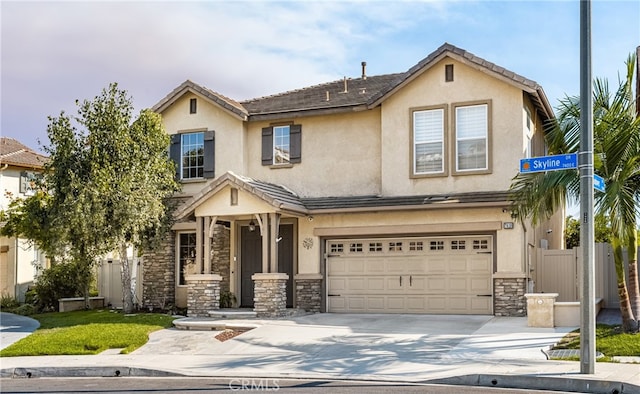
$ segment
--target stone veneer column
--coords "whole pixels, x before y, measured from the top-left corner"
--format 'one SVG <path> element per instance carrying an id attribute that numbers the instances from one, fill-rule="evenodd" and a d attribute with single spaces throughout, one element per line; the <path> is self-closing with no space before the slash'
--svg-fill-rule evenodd
<path id="1" fill-rule="evenodd" d="M 505 275 L 501 277 L 498 272 L 494 278 L 494 316 L 504 316 L 519 317 L 526 316 L 526 301 L 525 297 L 527 280 L 524 276 L 516 275 Z"/>
<path id="2" fill-rule="evenodd" d="M 286 284 L 289 277 L 286 273 L 256 273 L 251 277 L 254 282 L 254 310 L 258 317 L 283 317 L 286 313 Z"/>
<path id="3" fill-rule="evenodd" d="M 175 305 L 175 285 L 176 281 L 175 272 L 175 232 L 169 230 L 158 247 L 153 250 L 145 251 L 142 258 L 142 284 L 143 288 L 142 303 L 142 307 L 151 309 L 156 308 L 164 309 L 171 305 Z"/>
<path id="4" fill-rule="evenodd" d="M 187 309 L 187 315 L 190 317 L 208 317 L 210 311 L 219 309 L 220 293 L 220 284 L 222 277 L 216 274 L 198 274 L 194 275 L 187 275 L 185 278 L 188 286 Z"/>
<path id="5" fill-rule="evenodd" d="M 321 292 L 322 274 L 295 274 L 296 304 L 297 308 L 302 309 L 308 312 L 318 313 L 321 309 Z"/>
<path id="6" fill-rule="evenodd" d="M 230 291 L 230 230 L 223 225 L 215 224 L 214 231 L 211 247 L 211 263 L 212 273 L 218 274 L 223 278 L 220 286 L 221 292 Z"/>

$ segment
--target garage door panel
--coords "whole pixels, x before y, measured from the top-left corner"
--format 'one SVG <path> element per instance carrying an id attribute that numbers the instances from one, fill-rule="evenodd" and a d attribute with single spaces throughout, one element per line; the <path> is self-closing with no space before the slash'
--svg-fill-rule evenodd
<path id="1" fill-rule="evenodd" d="M 491 282 L 490 278 L 480 277 L 472 277 L 470 280 L 470 291 L 475 292 L 486 294 L 491 292 Z"/>
<path id="2" fill-rule="evenodd" d="M 426 272 L 430 274 L 440 274 L 448 272 L 448 263 L 446 257 L 436 257 L 428 256 L 427 261 Z"/>
<path id="3" fill-rule="evenodd" d="M 335 248 L 338 252 L 333 251 L 327 262 L 328 293 L 340 297 L 328 297 L 328 308 L 331 312 L 479 314 L 491 314 L 493 306 L 492 276 L 493 258 L 491 253 L 492 243 L 489 236 L 431 237 L 425 237 L 329 241 L 328 246 L 340 244 L 345 248 Z"/>

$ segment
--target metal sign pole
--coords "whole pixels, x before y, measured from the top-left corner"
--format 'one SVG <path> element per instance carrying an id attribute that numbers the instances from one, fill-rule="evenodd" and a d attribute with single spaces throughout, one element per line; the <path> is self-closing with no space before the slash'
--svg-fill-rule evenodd
<path id="1" fill-rule="evenodd" d="M 591 67 L 591 0 L 580 0 L 580 6 L 580 150 L 578 160 L 578 165 L 580 177 L 580 204 L 581 220 L 580 243 L 583 253 L 581 289 L 580 364 L 580 374 L 595 374 L 595 290 L 594 235 L 594 209 L 593 124 L 592 72 Z"/>

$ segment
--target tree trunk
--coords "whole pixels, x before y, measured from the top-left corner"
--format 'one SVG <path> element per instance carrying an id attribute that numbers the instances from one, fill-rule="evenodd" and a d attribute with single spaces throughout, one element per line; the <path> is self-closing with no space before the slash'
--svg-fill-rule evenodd
<path id="1" fill-rule="evenodd" d="M 640 290 L 638 280 L 637 242 L 637 233 L 634 227 L 630 238 L 629 236 L 628 250 L 629 272 L 629 292 L 630 306 L 634 317 L 637 322 L 640 318 Z"/>
<path id="2" fill-rule="evenodd" d="M 133 312 L 133 293 L 131 287 L 131 274 L 128 260 L 127 251 L 127 244 L 123 242 L 120 246 L 121 273 L 121 275 L 123 294 L 123 311 L 126 315 Z"/>
<path id="3" fill-rule="evenodd" d="M 622 320 L 622 330 L 629 333 L 637 331 L 638 324 L 634 317 L 630 302 L 626 284 L 622 246 L 621 240 L 617 237 L 613 236 L 611 240 L 613 250 L 615 267 L 616 271 L 618 292 L 620 304 L 620 308 Z"/>

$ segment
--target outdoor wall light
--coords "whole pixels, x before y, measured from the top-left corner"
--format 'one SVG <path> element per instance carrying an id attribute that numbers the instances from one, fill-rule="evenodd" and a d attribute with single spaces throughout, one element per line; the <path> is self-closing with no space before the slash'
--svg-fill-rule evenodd
<path id="1" fill-rule="evenodd" d="M 249 231 L 251 232 L 255 231 L 255 223 L 252 218 L 251 221 L 249 223 Z"/>

